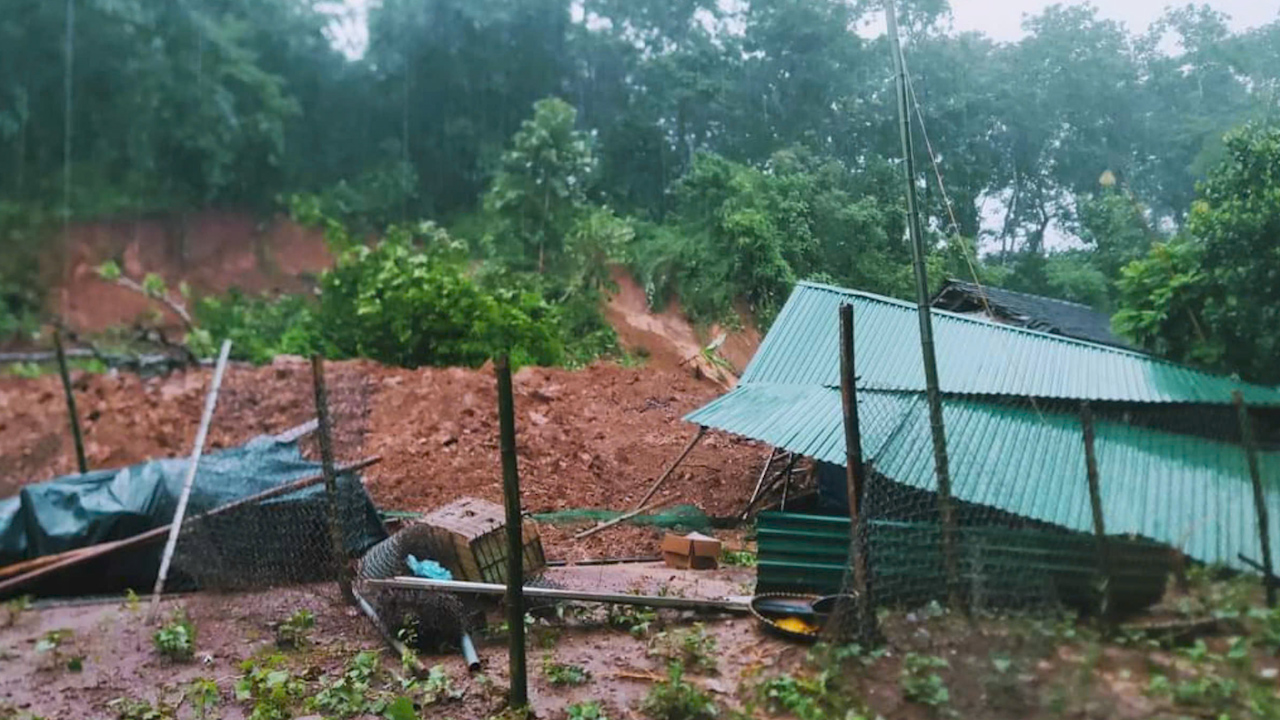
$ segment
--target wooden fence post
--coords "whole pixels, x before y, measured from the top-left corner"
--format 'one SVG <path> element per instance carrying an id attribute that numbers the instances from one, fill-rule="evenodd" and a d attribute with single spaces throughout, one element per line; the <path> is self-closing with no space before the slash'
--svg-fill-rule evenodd
<path id="1" fill-rule="evenodd" d="M 869 642 L 875 634 L 875 620 L 869 593 L 869 564 L 865 539 L 869 528 L 862 525 L 862 506 L 865 493 L 865 467 L 862 449 L 856 387 L 853 307 L 849 304 L 842 304 L 839 309 L 840 335 L 840 379 L 846 451 L 846 480 L 848 509 L 850 520 L 850 550 L 856 599 L 856 618 L 858 638 L 863 642 Z"/>
<path id="2" fill-rule="evenodd" d="M 1257 446 L 1250 417 L 1241 392 L 1235 389 L 1232 394 L 1240 428 L 1242 441 L 1246 454 L 1251 479 L 1262 554 L 1266 600 L 1269 607 L 1275 607 L 1277 596 L 1276 585 L 1271 581 L 1274 577 L 1274 570 L 1269 528 L 1269 514 L 1262 486 L 1260 468 L 1257 453 Z"/>
<path id="3" fill-rule="evenodd" d="M 317 415 L 317 426 L 327 503 L 327 521 L 333 558 L 336 566 L 339 588 L 345 601 L 353 606 L 357 602 L 352 589 L 352 580 L 339 515 L 339 500 L 329 413 L 322 355 L 315 353 L 311 358 L 315 407 Z"/>
<path id="4" fill-rule="evenodd" d="M 527 678 L 525 648 L 523 587 L 523 544 L 517 461 L 512 381 L 508 355 L 502 354 L 495 359 L 495 371 L 497 376 L 498 406 L 507 542 L 507 586 L 505 598 L 509 636 L 510 689 L 509 707 L 516 711 L 528 707 Z"/>
<path id="5" fill-rule="evenodd" d="M 1103 621 L 1109 628 L 1112 624 L 1114 575 L 1109 544 L 1106 536 L 1095 449 L 1095 430 L 1093 414 L 1089 401 L 1081 403 L 1081 422 L 1083 433 L 1088 489 L 1099 558 L 1099 564 L 1104 583 L 1101 610 Z"/>
<path id="6" fill-rule="evenodd" d="M 88 473 L 88 468 L 81 428 L 79 422 L 77 409 L 63 345 L 60 330 L 54 329 L 54 339 L 56 356 L 69 415 L 71 429 L 76 455 L 78 469 L 80 474 Z"/>

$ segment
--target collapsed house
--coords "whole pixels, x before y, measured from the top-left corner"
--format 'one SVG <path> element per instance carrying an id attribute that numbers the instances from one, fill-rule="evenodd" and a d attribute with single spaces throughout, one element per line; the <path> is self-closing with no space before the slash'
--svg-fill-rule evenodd
<path id="1" fill-rule="evenodd" d="M 1174 547 L 1197 561 L 1247 569 L 1242 557 L 1259 558 L 1259 529 L 1247 453 L 1241 443 L 1233 392 L 1241 394 L 1259 438 L 1258 457 L 1274 552 L 1280 551 L 1280 455 L 1275 444 L 1280 391 L 1181 366 L 1138 352 L 997 323 L 958 313 L 932 312 L 950 472 L 964 573 L 973 593 L 1023 602 L 1029 594 L 1070 601 L 1093 593 L 1098 565 L 1082 435 L 1081 404 L 1087 400 L 1095 420 L 1096 461 L 1106 533 L 1115 540 L 1121 586 L 1128 586 L 1131 605 L 1148 604 L 1160 595 Z M 879 600 L 915 601 L 936 595 L 941 584 L 937 487 L 916 306 L 898 300 L 812 283 L 799 283 L 734 390 L 685 416 L 686 421 L 757 440 L 813 460 L 818 469 L 818 509 L 811 514 L 768 513 L 759 520 L 760 590 L 803 589 L 833 592 L 841 584 L 849 535 L 844 469 L 846 454 L 840 389 L 839 306 L 853 305 L 857 407 L 866 474 L 862 519 L 868 523 L 868 547 Z"/>
<path id="2" fill-rule="evenodd" d="M 1112 346 L 1128 348 L 1129 344 L 1112 332 L 1108 315 L 1084 304 L 977 284 L 950 278 L 933 297 L 931 304 L 934 308 L 981 317 L 992 321 Z"/>

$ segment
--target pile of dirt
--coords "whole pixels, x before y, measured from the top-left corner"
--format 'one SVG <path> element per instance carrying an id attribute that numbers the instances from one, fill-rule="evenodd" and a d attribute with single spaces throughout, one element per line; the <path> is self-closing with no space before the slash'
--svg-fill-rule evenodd
<path id="1" fill-rule="evenodd" d="M 719 388 L 684 371 L 597 365 L 580 371 L 526 367 L 515 376 L 519 461 L 523 506 L 532 513 L 584 507 L 630 509 L 696 430 L 679 419 L 683 414 L 715 397 Z M 433 508 L 465 495 L 501 502 L 501 477 L 494 375 L 488 370 L 450 368 L 394 369 L 363 361 L 329 363 L 327 371 L 339 461 L 380 454 L 384 461 L 365 472 L 368 490 L 381 508 L 417 511 Z M 190 452 L 211 371 L 199 368 L 147 380 L 129 374 L 77 375 L 74 379 L 90 465 L 94 468 L 118 467 L 156 457 L 182 456 Z M 0 495 L 12 495 L 24 484 L 74 472 L 74 455 L 57 376 L 32 379 L 0 378 Z M 284 356 L 265 368 L 235 363 L 227 372 L 209 438 L 209 450 L 237 445 L 257 435 L 282 432 L 315 416 L 308 362 Z M 657 499 L 696 505 L 712 516 L 730 515 L 742 510 L 766 450 L 754 442 L 710 432 L 658 492 Z M 616 527 L 577 544 L 565 529 L 547 528 L 547 545 L 554 556 L 566 558 L 639 555 L 652 552 L 658 532 L 652 528 Z"/>

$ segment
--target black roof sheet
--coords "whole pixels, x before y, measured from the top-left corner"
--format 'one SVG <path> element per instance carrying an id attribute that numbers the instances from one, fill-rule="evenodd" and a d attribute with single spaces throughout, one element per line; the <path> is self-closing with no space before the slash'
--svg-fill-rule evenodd
<path id="1" fill-rule="evenodd" d="M 985 310 L 982 298 L 984 294 L 991 313 L 1015 325 L 1065 336 L 1118 347 L 1131 347 L 1126 341 L 1111 332 L 1109 316 L 1083 304 L 987 286 L 982 286 L 951 278 L 934 297 L 932 306 L 959 312 L 972 312 Z"/>

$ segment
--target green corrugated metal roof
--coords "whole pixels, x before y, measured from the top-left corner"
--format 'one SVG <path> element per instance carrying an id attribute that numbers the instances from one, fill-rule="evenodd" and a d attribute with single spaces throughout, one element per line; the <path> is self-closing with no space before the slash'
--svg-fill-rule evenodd
<path id="1" fill-rule="evenodd" d="M 1196 559 L 1241 567 L 1236 553 L 1258 557 L 1259 544 L 1246 457 L 1239 446 L 1191 436 L 1173 434 L 1099 419 L 1096 423 L 1096 446 L 1108 533 L 1140 535 L 1179 547 Z M 1015 408 L 964 398 L 947 398 L 944 404 L 953 492 L 957 498 L 1079 531 L 1092 532 L 1080 425 L 1077 416 L 1058 412 Z M 844 465 L 844 444 L 839 390 L 817 386 L 746 383 L 685 417 L 690 422 L 757 439 L 800 454 Z M 922 394 L 859 390 L 859 412 L 865 456 L 883 476 L 913 487 L 931 491 L 936 485 L 926 405 Z M 1272 528 L 1273 553 L 1280 557 L 1280 452 L 1260 453 Z"/>
<path id="2" fill-rule="evenodd" d="M 1001 324 L 948 312 L 932 311 L 941 389 L 948 394 L 1013 396 L 1135 402 L 1230 404 L 1232 390 L 1240 389 L 1250 404 L 1280 406 L 1280 391 L 1166 362 L 1145 354 Z M 742 377 L 741 382 L 838 387 L 838 306 L 849 302 L 854 305 L 856 361 L 860 387 L 882 390 L 924 390 L 917 312 L 915 305 L 871 294 L 810 283 L 798 284 Z"/>

